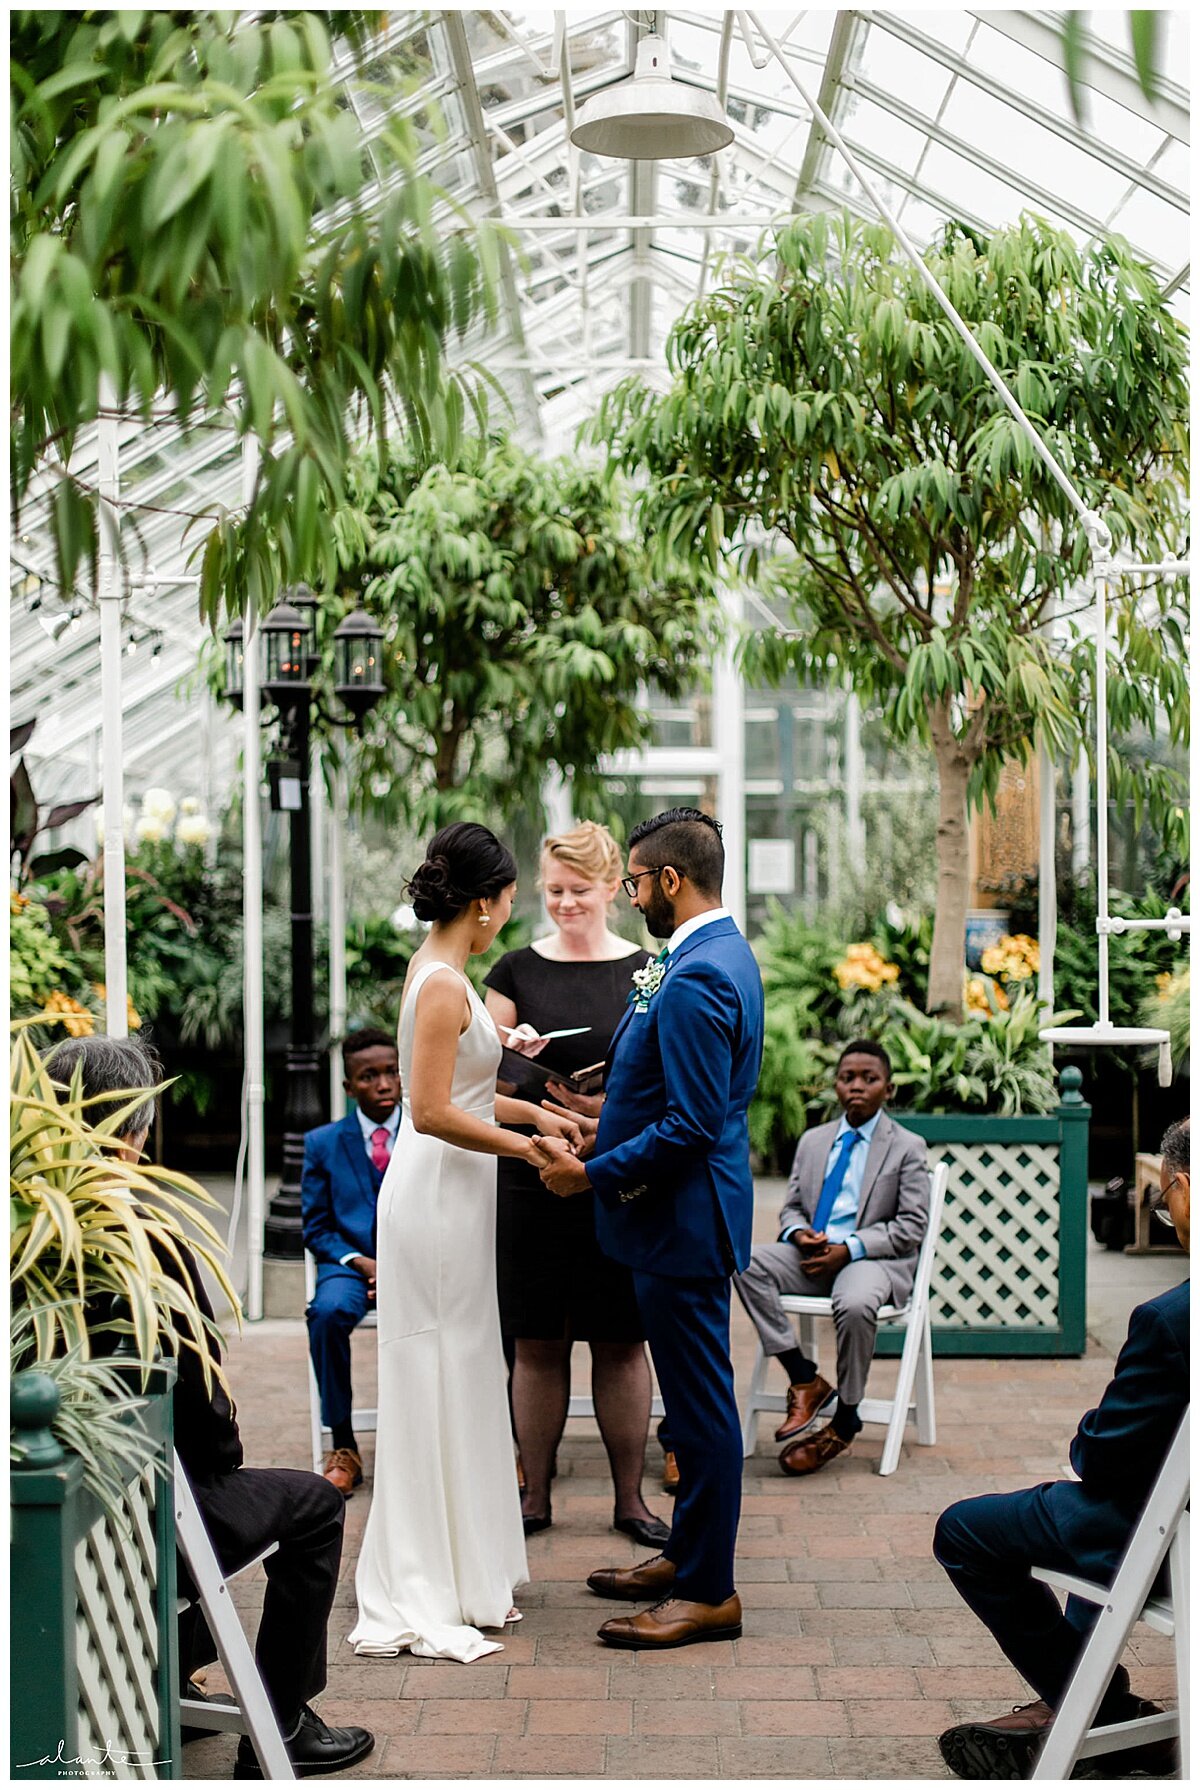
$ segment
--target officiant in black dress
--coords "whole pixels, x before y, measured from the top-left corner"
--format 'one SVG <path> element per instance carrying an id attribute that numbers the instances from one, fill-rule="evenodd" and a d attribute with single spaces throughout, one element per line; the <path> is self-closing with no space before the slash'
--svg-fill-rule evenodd
<path id="1" fill-rule="evenodd" d="M 527 1535 L 551 1524 L 551 1472 L 569 1407 L 571 1346 L 585 1341 L 591 1348 L 593 1404 L 614 1479 L 614 1526 L 645 1546 L 662 1547 L 670 1530 L 646 1508 L 641 1489 L 651 1396 L 650 1367 L 629 1271 L 602 1254 L 595 1239 L 592 1196 L 562 1201 L 544 1189 L 536 1172 L 507 1159 L 498 1165 L 497 1266 L 501 1329 L 514 1343 L 512 1412 L 524 1478 L 522 1505 Z M 540 1035 L 583 1026 L 588 1030 L 549 1041 L 533 1060 L 539 1069 L 556 1071 L 564 1077 L 602 1062 L 632 988 L 632 973 L 648 961 L 648 953 L 611 931 L 607 922 L 622 870 L 620 853 L 608 829 L 589 822 L 544 842 L 539 879 L 552 932 L 498 960 L 486 977 L 488 1010 L 501 1028 L 527 1027 Z M 585 1112 L 598 1112 L 602 1095 L 583 1096 L 566 1080 L 552 1081 L 547 1094 Z"/>

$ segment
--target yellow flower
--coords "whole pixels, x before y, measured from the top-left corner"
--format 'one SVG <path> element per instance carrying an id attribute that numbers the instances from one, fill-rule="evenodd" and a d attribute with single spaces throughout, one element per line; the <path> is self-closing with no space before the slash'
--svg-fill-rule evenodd
<path id="1" fill-rule="evenodd" d="M 42 1015 L 51 1022 L 62 1023 L 73 1038 L 91 1035 L 94 1030 L 94 1019 L 90 1011 L 73 998 L 60 991 L 55 991 L 47 998 Z"/>
<path id="2" fill-rule="evenodd" d="M 15 890 L 10 890 L 10 914 L 15 915 L 30 905 L 29 898 Z"/>
<path id="3" fill-rule="evenodd" d="M 968 977 L 965 982 L 964 1005 L 967 1012 L 989 1015 L 996 1009 L 1003 1011 L 1009 1009 L 1009 1000 L 1002 986 L 995 980 L 991 981 L 991 1000 L 984 979 L 980 977 Z"/>
<path id="4" fill-rule="evenodd" d="M 874 945 L 868 942 L 857 942 L 848 946 L 843 960 L 834 967 L 833 974 L 841 989 L 860 988 L 877 993 L 883 985 L 897 982 L 900 967 L 885 960 Z"/>
<path id="5" fill-rule="evenodd" d="M 987 947 L 981 954 L 980 966 L 985 975 L 1013 981 L 1023 981 L 1038 973 L 1040 966 L 1040 953 L 1037 941 L 1025 934 L 1004 935 L 997 943 Z"/>
<path id="6" fill-rule="evenodd" d="M 1173 979 L 1172 973 L 1168 971 L 1164 971 L 1155 977 L 1155 984 L 1157 991 L 1161 994 L 1166 992 L 1171 986 Z"/>

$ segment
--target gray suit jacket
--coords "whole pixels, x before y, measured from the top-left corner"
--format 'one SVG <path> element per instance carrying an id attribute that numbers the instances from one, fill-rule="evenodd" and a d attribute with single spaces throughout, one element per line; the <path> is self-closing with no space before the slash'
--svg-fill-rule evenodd
<path id="1" fill-rule="evenodd" d="M 892 1269 L 895 1296 L 904 1298 L 911 1289 L 917 1256 L 929 1222 L 930 1184 L 925 1141 L 881 1111 L 870 1145 L 864 1171 L 855 1228 L 868 1258 L 887 1262 Z M 788 1184 L 788 1198 L 780 1216 L 780 1234 L 791 1227 L 811 1227 L 838 1121 L 832 1121 L 805 1133 L 798 1143 Z"/>

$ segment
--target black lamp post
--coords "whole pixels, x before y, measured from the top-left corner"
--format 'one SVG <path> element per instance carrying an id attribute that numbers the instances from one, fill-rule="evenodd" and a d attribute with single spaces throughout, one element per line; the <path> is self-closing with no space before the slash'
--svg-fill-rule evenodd
<path id="1" fill-rule="evenodd" d="M 332 725 L 357 727 L 385 693 L 381 673 L 382 630 L 361 610 L 355 610 L 334 632 L 335 692 L 350 712 L 344 717 L 321 711 L 311 678 L 320 660 L 314 652 L 313 623 L 318 602 L 306 586 L 285 592 L 261 625 L 261 689 L 277 712 L 280 754 L 268 763 L 272 808 L 290 815 L 289 842 L 291 949 L 291 1026 L 287 1053 L 282 1173 L 278 1189 L 270 1204 L 264 1232 L 264 1255 L 272 1260 L 298 1261 L 303 1255 L 300 1193 L 305 1134 L 324 1121 L 320 1068 L 313 1018 L 314 973 L 309 776 L 311 725 L 314 710 Z M 244 642 L 243 624 L 236 620 L 226 632 L 228 699 L 241 707 Z"/>

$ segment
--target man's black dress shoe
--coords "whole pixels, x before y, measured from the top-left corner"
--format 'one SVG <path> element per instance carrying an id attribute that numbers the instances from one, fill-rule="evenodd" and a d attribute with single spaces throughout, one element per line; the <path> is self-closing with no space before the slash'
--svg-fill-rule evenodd
<path id="1" fill-rule="evenodd" d="M 285 1740 L 285 1747 L 298 1778 L 345 1770 L 368 1755 L 374 1748 L 374 1735 L 361 1727 L 331 1728 L 309 1707 L 304 1706 L 295 1734 Z M 243 1736 L 239 1744 L 233 1775 L 235 1779 L 262 1779 L 263 1772 L 248 1736 Z"/>
<path id="2" fill-rule="evenodd" d="M 645 1518 L 634 1517 L 628 1518 L 620 1518 L 614 1517 L 613 1524 L 614 1529 L 633 1538 L 639 1545 L 661 1549 L 670 1539 L 670 1527 L 656 1517 L 651 1515 Z"/>
<path id="3" fill-rule="evenodd" d="M 552 1524 L 552 1507 L 548 1504 L 545 1512 L 541 1514 L 523 1514 L 522 1518 L 524 1534 L 527 1537 L 549 1528 Z"/>

